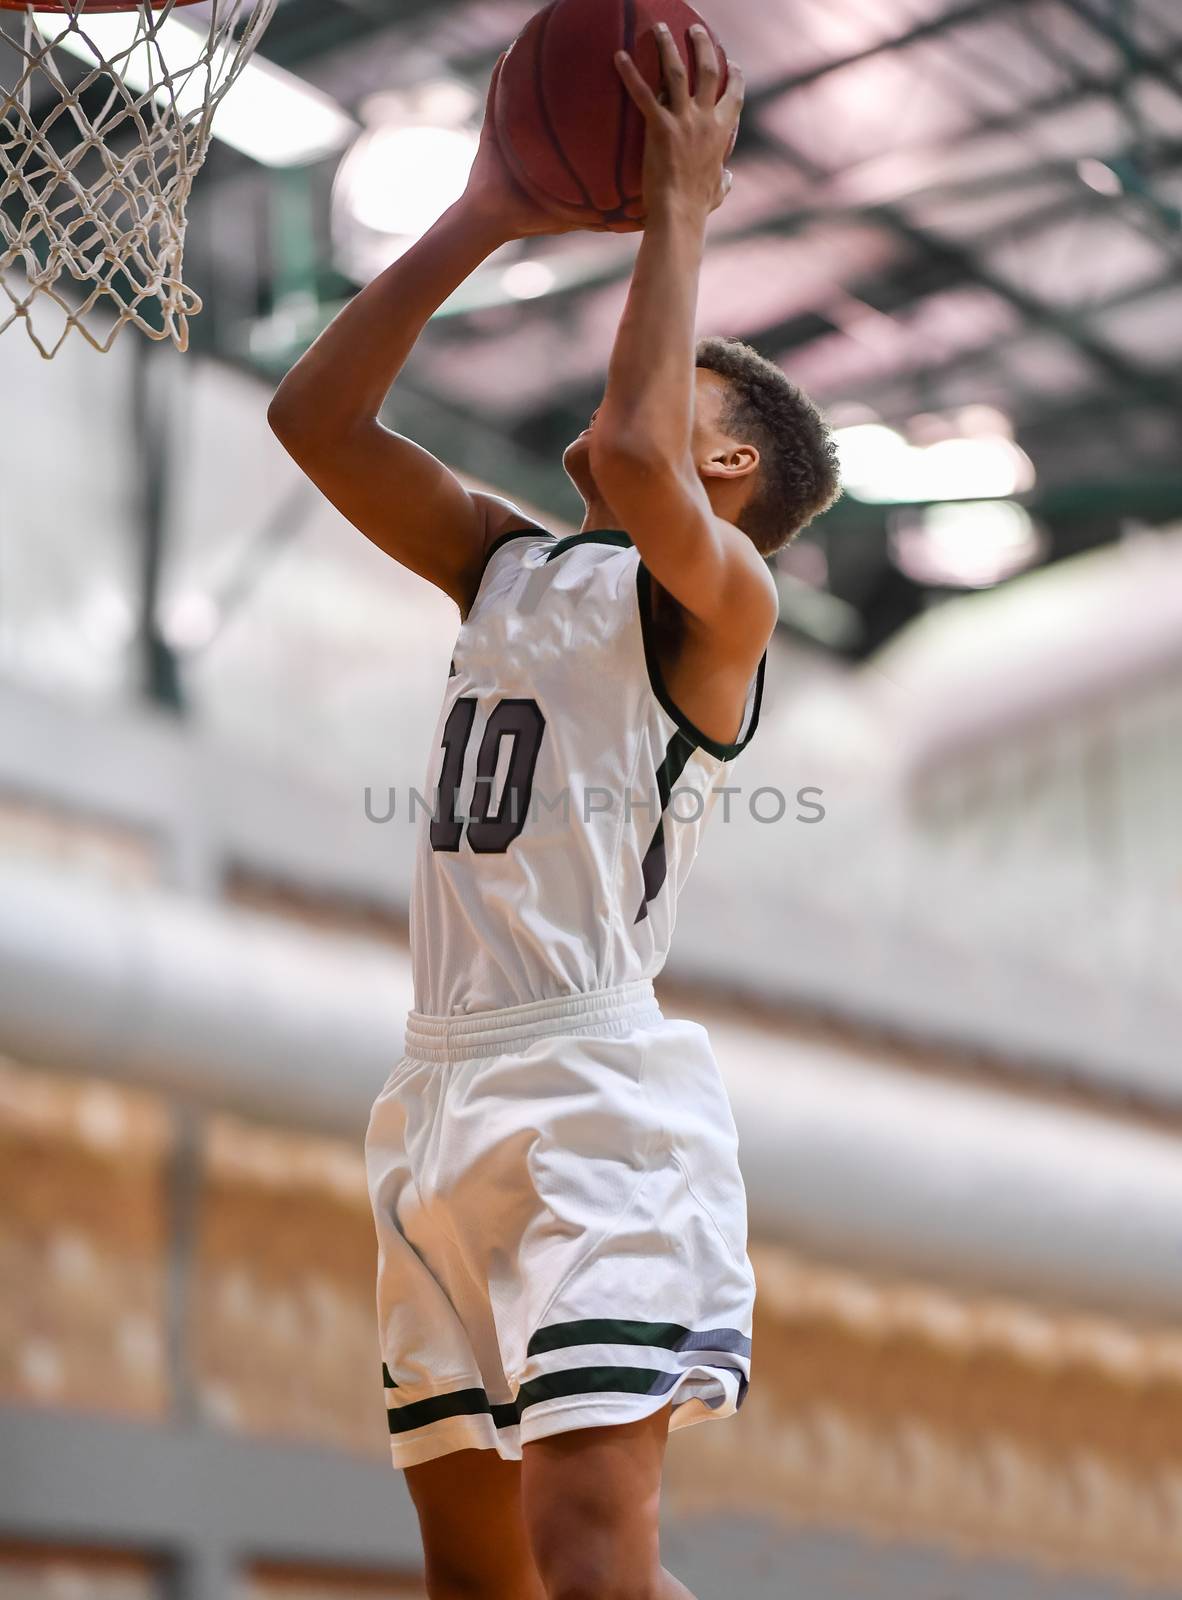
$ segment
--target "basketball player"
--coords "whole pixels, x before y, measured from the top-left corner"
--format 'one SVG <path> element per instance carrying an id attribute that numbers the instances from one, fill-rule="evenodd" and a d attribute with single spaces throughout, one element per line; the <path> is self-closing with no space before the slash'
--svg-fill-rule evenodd
<path id="1" fill-rule="evenodd" d="M 626 55 L 618 70 L 647 123 L 645 230 L 601 408 L 563 460 L 587 507 L 581 533 L 558 540 L 500 498 L 468 491 L 430 454 L 379 426 L 378 411 L 428 318 L 468 275 L 506 240 L 575 226 L 537 209 L 510 181 L 488 119 L 466 194 L 431 231 L 343 310 L 279 388 L 269 414 L 276 433 L 313 481 L 379 547 L 450 595 L 462 613 L 430 776 L 436 814 L 422 820 L 411 925 L 416 999 L 402 1059 L 375 1105 L 366 1148 L 380 1248 L 379 1313 L 392 1448 L 419 1513 L 431 1600 L 668 1600 L 688 1594 L 659 1564 L 658 1497 L 668 1429 L 735 1411 L 747 1388 L 753 1294 L 734 1122 L 703 1029 L 661 1017 L 651 987 L 669 948 L 676 901 L 697 847 L 702 820 L 673 820 L 666 807 L 676 786 L 678 817 L 700 813 L 757 726 L 766 647 L 776 619 L 776 589 L 764 560 L 836 495 L 834 448 L 815 409 L 773 366 L 733 341 L 693 342 L 705 223 L 730 186 L 724 168 L 743 100 L 738 70 L 718 104 L 719 64 L 707 32 L 698 29 L 696 94 L 669 34 L 660 39 L 667 93 L 658 101 Z"/>

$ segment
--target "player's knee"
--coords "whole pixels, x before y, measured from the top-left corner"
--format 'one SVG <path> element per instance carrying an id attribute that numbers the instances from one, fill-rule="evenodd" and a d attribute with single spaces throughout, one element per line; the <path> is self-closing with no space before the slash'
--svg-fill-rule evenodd
<path id="1" fill-rule="evenodd" d="M 514 1590 L 505 1582 L 505 1576 L 453 1549 L 445 1551 L 432 1551 L 429 1547 L 426 1551 L 426 1588 L 428 1600 L 505 1600 Z"/>
<path id="2" fill-rule="evenodd" d="M 589 1568 L 582 1571 L 569 1573 L 556 1588 L 546 1585 L 547 1600 L 659 1600 L 660 1592 L 656 1580 L 619 1574 L 614 1579 Z"/>
<path id="3" fill-rule="evenodd" d="M 591 1562 L 572 1561 L 561 1571 L 543 1579 L 547 1600 L 659 1600 L 660 1588 L 656 1577 L 622 1570 L 616 1570 Z"/>
<path id="4" fill-rule="evenodd" d="M 577 1518 L 562 1518 L 534 1531 L 534 1558 L 548 1600 L 659 1600 L 661 1570 L 647 1539 L 639 1543 L 622 1533 L 613 1534 L 601 1523 L 588 1525 Z"/>
<path id="5" fill-rule="evenodd" d="M 510 1552 L 498 1549 L 481 1537 L 465 1540 L 453 1536 L 433 1537 L 427 1534 L 424 1538 L 426 1585 L 428 1600 L 515 1600 L 536 1592 L 536 1582 L 530 1574 L 528 1556 L 522 1551 L 516 1561 Z"/>

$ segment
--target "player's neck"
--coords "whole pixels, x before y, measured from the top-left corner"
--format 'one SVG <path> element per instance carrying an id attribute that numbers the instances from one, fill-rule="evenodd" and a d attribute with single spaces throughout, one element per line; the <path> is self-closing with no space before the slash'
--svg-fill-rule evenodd
<path id="1" fill-rule="evenodd" d="M 623 527 L 621 520 L 606 501 L 596 495 L 585 499 L 585 514 L 579 531 L 583 533 L 603 531 L 619 531 Z M 715 515 L 737 526 L 745 500 L 742 490 L 729 496 L 713 492 L 708 494 Z"/>
<path id="2" fill-rule="evenodd" d="M 596 498 L 587 501 L 584 518 L 580 529 L 582 533 L 609 530 L 619 530 L 621 525 L 617 516 L 603 499 Z"/>

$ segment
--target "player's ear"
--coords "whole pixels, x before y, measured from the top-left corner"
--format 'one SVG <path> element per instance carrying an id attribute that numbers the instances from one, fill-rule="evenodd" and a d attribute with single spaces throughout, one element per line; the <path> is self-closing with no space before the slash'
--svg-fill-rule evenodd
<path id="1" fill-rule="evenodd" d="M 729 443 L 712 451 L 700 465 L 700 470 L 704 476 L 717 479 L 740 480 L 749 477 L 757 471 L 761 460 L 759 451 L 754 445 Z"/>

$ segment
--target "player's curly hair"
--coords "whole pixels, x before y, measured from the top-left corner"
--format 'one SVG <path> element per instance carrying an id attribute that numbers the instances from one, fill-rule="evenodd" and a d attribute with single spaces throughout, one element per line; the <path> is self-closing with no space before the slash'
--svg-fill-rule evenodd
<path id="1" fill-rule="evenodd" d="M 739 339 L 714 337 L 701 340 L 697 347 L 696 365 L 724 377 L 730 388 L 730 400 L 722 422 L 738 441 L 749 441 L 760 450 L 761 461 L 758 486 L 738 522 L 763 556 L 773 555 L 840 496 L 839 458 L 830 429 L 814 404 L 772 363 Z"/>

